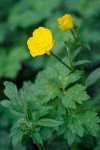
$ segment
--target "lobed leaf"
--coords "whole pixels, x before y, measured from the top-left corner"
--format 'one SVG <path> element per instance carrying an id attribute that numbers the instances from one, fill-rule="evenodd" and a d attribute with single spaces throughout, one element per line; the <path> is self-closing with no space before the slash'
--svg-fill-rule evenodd
<path id="1" fill-rule="evenodd" d="M 76 85 L 67 90 L 62 98 L 62 102 L 65 107 L 67 108 L 71 108 L 76 109 L 76 104 L 79 103 L 77 104 L 82 104 L 82 102 L 89 99 L 89 97 L 86 92 L 85 89 L 85 87 L 80 84 L 76 84 Z"/>
<path id="2" fill-rule="evenodd" d="M 27 107 L 26 102 L 25 96 L 25 92 L 22 90 L 24 89 L 22 89 L 18 91 L 17 88 L 15 84 L 11 82 L 5 81 L 4 83 L 5 87 L 4 91 L 5 95 L 9 98 L 10 101 L 11 99 L 11 108 L 16 111 L 21 112 L 25 111 L 23 110 L 28 108 L 25 107 Z"/>

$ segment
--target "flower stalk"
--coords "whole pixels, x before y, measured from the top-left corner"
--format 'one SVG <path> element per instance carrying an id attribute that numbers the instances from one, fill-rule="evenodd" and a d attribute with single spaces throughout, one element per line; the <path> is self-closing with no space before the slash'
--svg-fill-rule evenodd
<path id="1" fill-rule="evenodd" d="M 74 70 L 73 65 L 71 54 L 70 50 L 69 43 L 68 39 L 66 38 L 64 42 L 66 46 L 68 57 L 70 65 L 71 71 L 72 72 Z"/>
<path id="2" fill-rule="evenodd" d="M 70 67 L 66 64 L 56 55 L 51 51 L 51 54 L 60 62 L 64 65 L 70 70 L 71 70 L 71 67 Z"/>
<path id="3" fill-rule="evenodd" d="M 82 73 L 82 85 L 85 86 L 86 85 L 85 80 L 85 71 L 83 63 L 81 66 L 80 64 L 80 68 Z M 79 59 L 82 60 L 82 51 L 80 51 L 79 55 Z"/>
<path id="4" fill-rule="evenodd" d="M 70 48 L 67 46 L 66 45 L 68 56 L 68 57 L 70 65 L 71 71 L 73 71 L 74 67 L 73 69 L 73 64 L 71 56 Z"/>
<path id="5" fill-rule="evenodd" d="M 78 31 L 76 29 L 75 32 L 76 30 L 76 35 L 75 34 L 73 30 L 70 30 L 72 35 L 73 35 L 75 42 L 78 47 L 82 46 L 79 39 Z M 80 67 L 82 74 L 82 85 L 85 86 L 85 74 L 84 65 L 82 64 L 81 63 Z M 82 60 L 82 51 L 80 51 L 79 54 L 79 59 Z M 77 38 L 76 36 L 77 35 Z"/>

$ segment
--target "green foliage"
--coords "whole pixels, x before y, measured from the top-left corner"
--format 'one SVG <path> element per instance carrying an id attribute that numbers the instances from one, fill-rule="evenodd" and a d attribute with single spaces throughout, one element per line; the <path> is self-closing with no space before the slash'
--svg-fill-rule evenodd
<path id="1" fill-rule="evenodd" d="M 56 8 L 57 4 L 58 6 L 60 2 L 60 0 L 55 0 L 55 4 L 53 0 L 50 1 L 50 5 L 51 6 L 47 7 L 48 6 L 48 2 L 46 0 L 42 1 L 44 0 L 40 1 L 42 0 L 36 1 L 32 1 L 30 0 L 26 2 L 27 1 L 23 0 L 21 1 L 16 5 L 14 6 L 8 19 L 8 23 L 10 24 L 13 29 L 15 29 L 17 27 L 27 28 L 29 26 L 33 25 L 33 21 L 34 19 L 34 24 L 36 24 L 43 20 L 44 19 L 45 19 L 51 15 L 53 9 Z M 45 8 L 45 13 L 44 11 Z"/>
<path id="2" fill-rule="evenodd" d="M 57 133 L 62 134 L 64 134 L 65 139 L 67 139 L 69 144 L 71 145 L 74 141 L 75 139 L 76 141 L 77 136 L 83 137 L 84 133 L 90 134 L 94 136 L 97 136 L 99 130 L 99 126 L 98 124 L 100 121 L 100 120 L 97 116 L 97 113 L 89 111 L 85 111 L 87 112 L 79 112 L 75 113 L 71 112 L 70 117 L 68 117 L 65 121 L 65 125 L 64 123 L 62 127 L 61 125 L 59 132 Z"/>
<path id="3" fill-rule="evenodd" d="M 0 131 L 0 150 L 6 149 L 8 150 L 12 150 L 8 133 L 8 129 L 17 121 L 18 126 L 11 131 L 12 142 L 15 150 L 17 149 L 24 150 L 25 148 L 20 145 L 20 143 L 25 144 L 32 138 L 41 150 L 44 150 L 43 141 L 47 141 L 47 148 L 50 149 L 61 150 L 70 149 L 67 144 L 72 145 L 72 143 L 77 143 L 85 149 L 86 149 L 86 143 L 88 140 L 88 149 L 100 150 L 100 129 L 99 125 L 100 121 L 99 117 L 100 109 L 99 79 L 100 79 L 99 57 L 100 41 L 99 27 L 100 13 L 100 1 L 98 0 L 93 1 L 87 0 L 79 0 L 75 1 L 71 0 L 64 1 L 60 0 L 52 0 L 49 2 L 46 0 L 27 0 L 29 1 L 21 0 L 1 0 L 0 3 L 0 52 L 0 83 L 5 80 L 11 79 L 19 85 L 23 82 L 24 78 L 20 79 L 16 78 L 20 71 L 22 71 L 26 80 L 34 80 L 34 73 L 36 74 L 38 70 L 47 66 L 51 66 L 42 71 L 38 74 L 34 83 L 30 81 L 25 81 L 21 89 L 18 89 L 16 85 L 11 82 L 4 82 L 5 87 L 4 92 L 7 98 L 3 98 L 2 92 L 3 86 L 0 86 L 1 91 L 0 94 L 1 99 L 4 99 L 0 104 L 6 108 L 0 108 L 0 129 L 3 131 Z M 71 13 L 74 17 L 77 25 L 80 26 L 80 41 L 83 47 L 77 48 L 74 46 L 74 42 L 70 32 L 68 32 L 69 39 L 72 44 L 71 47 L 72 59 L 74 63 L 74 69 L 79 67 L 79 65 L 89 63 L 86 66 L 86 76 L 88 76 L 86 82 L 86 87 L 81 85 L 81 77 L 82 73 L 79 71 L 70 72 L 67 68 L 60 63 L 56 64 L 56 60 L 51 56 L 43 56 L 36 58 L 29 58 L 28 50 L 25 45 L 29 36 L 31 36 L 34 29 L 40 26 L 44 26 L 51 29 L 55 43 L 53 51 L 62 58 L 67 53 L 64 47 L 64 43 L 62 41 L 66 35 L 66 33 L 61 32 L 58 27 L 57 19 L 66 13 Z M 81 60 L 77 61 L 80 50 L 85 55 Z M 68 58 L 66 58 L 62 61 L 69 65 Z M 55 135 L 53 134 L 58 134 L 60 139 L 53 139 Z M 8 108 L 15 115 L 13 116 L 8 112 Z M 91 101 L 86 91 L 92 96 Z M 89 42 L 89 45 L 85 42 L 81 39 L 84 39 Z M 92 66 L 90 63 L 87 59 L 93 61 Z M 96 136 L 95 140 L 92 136 Z M 67 142 L 62 139 L 65 138 Z M 87 51 L 91 48 L 91 51 Z M 96 86 L 90 86 L 94 84 Z"/>
<path id="4" fill-rule="evenodd" d="M 34 137 L 33 138 L 37 144 L 41 147 L 43 144 L 43 139 L 45 140 L 49 138 L 52 134 L 54 130 L 58 131 L 59 136 L 60 134 L 64 135 L 64 137 L 68 142 L 70 146 L 74 141 L 75 141 L 76 137 L 83 137 L 85 133 L 86 134 L 91 134 L 89 135 L 97 136 L 97 134 L 99 130 L 99 126 L 98 124 L 100 121 L 99 117 L 97 117 L 97 113 L 90 111 L 89 110 L 86 106 L 87 101 L 89 98 L 85 89 L 85 87 L 78 83 L 77 83 L 81 76 L 81 73 L 78 71 L 69 74 L 69 70 L 62 64 L 58 63 L 52 67 L 49 67 L 38 74 L 34 84 L 31 82 L 25 82 L 22 89 L 18 90 L 15 84 L 6 81 L 4 84 L 6 88 L 5 88 L 4 92 L 7 97 L 8 97 L 10 101 L 5 100 L 4 103 L 2 100 L 1 104 L 6 107 L 9 107 L 9 101 L 10 103 L 10 109 L 12 108 L 14 110 L 23 113 L 26 117 L 19 120 L 18 126 L 17 130 L 14 131 L 12 137 L 13 143 L 14 145 L 18 142 L 19 136 L 22 138 L 22 143 L 25 142 L 25 136 L 22 136 L 26 133 L 28 135 L 30 135 L 26 138 L 26 143 L 30 137 Z M 41 136 L 44 127 L 53 128 L 53 130 L 48 130 L 49 134 L 48 136 L 44 134 L 44 136 Z M 86 100 L 85 105 L 84 104 L 84 100 L 85 102 Z M 14 139 L 15 135 L 17 137 Z M 81 110 L 81 106 L 82 104 L 82 108 Z M 17 134 L 16 132 L 18 130 Z"/>
<path id="5" fill-rule="evenodd" d="M 7 53 L 3 50 L 1 48 L 0 63 L 0 71 L 1 69 L 0 73 L 0 77 L 3 77 L 1 76 L 8 78 L 6 77 L 10 78 L 14 78 L 17 74 L 18 71 L 20 71 L 22 66 L 21 65 L 22 60 L 24 60 L 28 58 L 28 53 L 24 52 L 24 47 L 20 47 L 16 48 L 12 49 L 13 50 Z"/>

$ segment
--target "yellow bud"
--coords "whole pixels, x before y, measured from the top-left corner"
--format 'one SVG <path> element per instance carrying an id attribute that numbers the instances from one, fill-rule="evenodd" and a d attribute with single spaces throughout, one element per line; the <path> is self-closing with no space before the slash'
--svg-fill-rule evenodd
<path id="1" fill-rule="evenodd" d="M 65 14 L 65 15 L 59 18 L 58 17 L 59 27 L 62 31 L 66 31 L 72 29 L 74 26 L 74 21 L 71 15 L 69 14 Z"/>

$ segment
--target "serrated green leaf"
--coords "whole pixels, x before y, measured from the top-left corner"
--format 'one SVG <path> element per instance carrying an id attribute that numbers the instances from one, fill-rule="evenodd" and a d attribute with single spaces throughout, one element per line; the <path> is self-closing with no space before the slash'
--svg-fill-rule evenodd
<path id="1" fill-rule="evenodd" d="M 76 134 L 80 136 L 81 137 L 82 137 L 84 133 L 84 129 L 81 122 L 80 121 L 80 120 L 73 118 L 75 117 L 70 117 L 70 119 L 68 121 L 67 126 L 70 131 L 74 134 L 76 135 Z"/>
<path id="2" fill-rule="evenodd" d="M 20 141 L 23 135 L 23 133 L 20 129 L 19 127 L 15 127 L 17 128 L 13 128 L 11 132 L 11 135 L 13 147 L 15 147 L 17 145 L 18 141 Z"/>
<path id="3" fill-rule="evenodd" d="M 76 109 L 76 103 L 81 104 L 82 104 L 82 102 L 89 99 L 89 96 L 86 94 L 85 87 L 79 84 L 76 84 L 76 85 L 72 87 L 66 91 L 64 96 L 62 97 L 62 101 L 63 105 L 67 108 L 71 108 Z"/>
<path id="4" fill-rule="evenodd" d="M 71 96 L 70 100 L 68 96 L 68 100 L 65 95 L 62 99 L 62 101 L 63 105 L 67 108 L 71 108 L 76 109 L 76 107 L 75 100 L 74 102 Z"/>
<path id="5" fill-rule="evenodd" d="M 11 105 L 12 107 L 11 108 L 16 111 L 21 112 L 25 111 L 23 110 L 28 108 L 25 107 L 27 107 L 26 103 L 25 94 L 23 90 L 24 89 L 22 89 L 18 91 L 16 85 L 15 84 L 11 82 L 5 81 L 4 83 L 5 87 L 4 91 L 5 95 L 9 98 L 10 101 L 11 99 Z"/>
<path id="6" fill-rule="evenodd" d="M 38 84 L 43 83 L 48 81 L 46 80 L 54 82 L 54 84 L 55 82 L 57 86 L 61 88 L 63 83 L 64 83 L 65 80 L 67 80 L 67 77 L 69 73 L 69 69 L 64 66 L 63 64 L 59 63 L 58 63 L 52 67 L 49 67 L 40 73 L 38 75 L 36 81 L 36 83 L 40 83 Z M 44 77 L 45 75 L 45 79 Z"/>
<path id="7" fill-rule="evenodd" d="M 87 63 L 91 63 L 91 61 L 85 60 L 80 60 L 76 62 L 75 61 L 74 66 L 76 66 L 81 65 Z"/>
<path id="8" fill-rule="evenodd" d="M 64 122 L 62 121 L 57 121 L 52 119 L 44 118 L 45 119 L 40 119 L 37 123 L 37 125 L 48 127 L 55 127 L 60 125 Z"/>
<path id="9" fill-rule="evenodd" d="M 37 95 L 39 95 L 44 98 L 42 98 L 43 103 L 45 103 L 45 104 L 51 100 L 52 99 L 59 95 L 61 92 L 59 88 L 60 85 L 58 84 L 60 84 L 58 79 L 57 76 L 57 71 L 56 73 L 55 68 L 48 67 L 48 68 L 43 71 L 42 72 L 38 74 L 35 84 L 36 84 L 38 90 Z"/>
<path id="10" fill-rule="evenodd" d="M 69 145 L 70 145 L 76 140 L 77 136 L 78 136 L 82 137 L 84 133 L 84 126 L 83 128 L 82 123 L 79 118 L 78 120 L 75 115 L 77 114 L 75 114 L 73 115 L 71 117 L 71 115 L 66 118 L 65 117 L 64 124 L 63 125 L 59 127 L 58 135 L 59 134 L 63 134 L 65 139 L 67 139 Z"/>
<path id="11" fill-rule="evenodd" d="M 36 118 L 37 120 L 42 117 L 48 114 L 53 108 L 52 106 L 43 106 L 41 109 L 36 112 Z"/>
<path id="12" fill-rule="evenodd" d="M 100 123 L 100 119 L 97 115 L 97 113 L 90 111 L 85 112 L 84 114 L 80 116 L 80 120 L 82 121 L 83 125 L 84 127 L 85 125 L 86 131 L 86 132 L 94 136 L 97 136 L 99 129 L 99 124 L 97 123 Z"/>
<path id="13" fill-rule="evenodd" d="M 88 87 L 92 85 L 97 81 L 100 79 L 100 68 L 95 69 L 91 74 L 90 72 L 90 74 L 86 80 L 86 86 Z"/>
<path id="14" fill-rule="evenodd" d="M 23 85 L 23 89 L 25 92 L 25 98 L 27 101 L 27 106 L 30 111 L 34 112 L 36 110 L 41 108 L 42 106 L 42 97 L 43 96 L 39 95 L 39 90 L 42 90 L 39 88 L 43 88 L 39 86 L 39 87 L 35 84 L 31 83 L 33 82 L 27 81 L 26 83 L 25 81 Z"/>
<path id="15" fill-rule="evenodd" d="M 58 105 L 57 103 L 58 107 L 58 112 L 61 116 L 61 114 L 64 115 L 66 114 L 66 109 L 60 100 L 58 103 L 57 101 Z"/>
<path id="16" fill-rule="evenodd" d="M 5 81 L 4 83 L 5 87 L 4 92 L 7 97 L 13 102 L 16 103 L 16 102 L 19 98 L 18 92 L 17 88 L 15 84 L 11 82 Z"/>
<path id="17" fill-rule="evenodd" d="M 7 100 L 2 100 L 0 103 L 2 106 L 9 108 L 11 106 L 11 102 Z"/>
<path id="18" fill-rule="evenodd" d="M 84 129 L 84 132 L 91 135 L 96 136 L 97 136 L 99 129 L 100 118 L 96 115 L 98 114 L 92 111 L 86 111 L 82 113 L 83 112 L 81 112 L 77 114 L 76 113 L 74 117 L 76 121 L 79 122 L 80 126 L 81 124 Z"/>
<path id="19" fill-rule="evenodd" d="M 71 74 L 68 76 L 67 85 L 68 85 L 75 82 L 80 79 L 81 75 L 81 72 L 79 71 L 75 71 L 75 72 Z"/>

